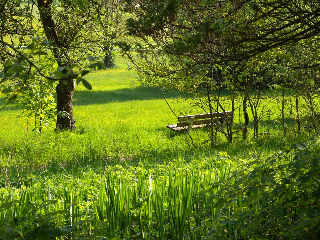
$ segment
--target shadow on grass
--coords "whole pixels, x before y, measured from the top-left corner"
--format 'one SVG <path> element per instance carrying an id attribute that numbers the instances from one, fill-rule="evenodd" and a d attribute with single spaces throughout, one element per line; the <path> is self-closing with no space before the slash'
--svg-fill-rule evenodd
<path id="1" fill-rule="evenodd" d="M 19 108 L 14 102 L 10 103 L 7 105 L 6 106 L 5 98 L 0 98 L 0 111 L 6 111 L 17 110 Z"/>
<path id="2" fill-rule="evenodd" d="M 190 147 L 179 151 L 173 148 L 161 150 L 153 149 L 144 149 L 137 154 L 133 155 L 122 155 L 111 157 L 107 155 L 95 154 L 94 152 L 88 156 L 74 156 L 74 159 L 63 162 L 57 162 L 53 161 L 47 165 L 43 166 L 37 166 L 31 171 L 27 168 L 12 166 L 5 170 L 10 173 L 10 177 L 5 176 L 4 172 L 0 172 L 0 187 L 4 187 L 9 181 L 11 186 L 16 187 L 26 186 L 30 184 L 30 176 L 45 177 L 56 175 L 67 174 L 68 176 L 81 177 L 84 171 L 91 171 L 97 174 L 105 174 L 107 168 L 112 167 L 127 169 L 131 167 L 142 167 L 148 171 L 155 169 L 163 169 L 165 172 L 172 162 L 178 169 L 180 165 L 191 164 L 197 167 L 201 161 L 201 168 L 210 169 L 215 168 L 218 161 L 225 159 L 229 159 L 235 163 L 238 158 L 252 160 L 256 158 L 265 158 L 269 155 L 286 149 L 294 143 L 299 142 L 306 137 L 290 139 L 290 138 L 285 139 L 276 135 L 262 137 L 258 139 L 252 139 L 248 141 L 244 141 L 240 139 L 235 140 L 232 144 L 226 141 L 221 142 L 212 148 L 208 142 L 206 144 L 198 142 L 195 147 L 190 144 Z M 185 141 L 188 141 L 187 135 Z M 9 152 L 13 149 L 7 149 Z"/>
<path id="3" fill-rule="evenodd" d="M 109 155 L 110 151 L 103 154 L 93 151 L 88 155 L 74 155 L 74 159 L 70 159 L 65 162 L 57 162 L 53 160 L 48 165 L 42 166 L 36 166 L 32 173 L 35 176 L 49 176 L 57 174 L 66 174 L 74 176 L 80 176 L 83 171 L 92 171 L 98 174 L 104 174 L 106 168 L 114 166 L 121 166 L 125 169 L 129 167 L 139 167 L 143 166 L 146 170 L 151 169 L 165 168 L 173 162 L 177 162 L 177 164 L 197 164 L 201 162 L 205 163 L 205 168 L 211 169 L 219 158 L 227 158 L 234 162 L 238 159 L 255 159 L 258 157 L 264 158 L 269 155 L 285 149 L 302 138 L 306 137 L 306 135 L 299 137 L 293 135 L 283 138 L 281 132 L 281 125 L 278 119 L 271 124 L 267 121 L 261 121 L 261 124 L 266 126 L 261 127 L 261 133 L 265 133 L 267 126 L 270 130 L 270 135 L 262 135 L 257 139 L 250 139 L 243 142 L 241 134 L 234 135 L 234 141 L 231 145 L 225 138 L 221 138 L 217 145 L 211 148 L 209 140 L 200 142 L 195 136 L 195 146 L 192 145 L 189 136 L 183 132 L 174 132 L 164 127 L 155 129 L 162 135 L 171 138 L 182 135 L 186 138 L 181 138 L 181 141 L 188 142 L 189 147 L 178 150 L 175 147 L 163 149 L 149 148 L 143 148 L 130 154 L 120 152 L 115 155 Z M 10 174 L 10 181 L 12 186 L 19 187 L 21 183 L 28 184 L 28 175 L 30 175 L 28 168 L 22 169 L 16 166 L 12 166 L 7 169 Z M 203 132 L 208 132 L 207 128 L 192 130 L 192 134 L 199 134 Z M 8 148 L 3 147 L 1 152 L 13 152 L 12 146 L 8 146 Z M 7 177 L 0 170 L 0 179 L 5 180 Z M 292 117 L 285 120 L 288 124 L 293 121 Z M 4 187 L 6 183 L 0 180 L 0 187 Z M 222 156 L 220 153 L 227 154 Z M 82 135 L 82 132 L 77 133 Z"/>
<path id="4" fill-rule="evenodd" d="M 289 143 L 291 140 L 298 139 L 303 136 L 311 136 L 316 133 L 312 127 L 311 123 L 307 124 L 307 118 L 302 118 L 303 125 L 301 127 L 301 135 L 298 134 L 296 128 L 296 122 L 294 118 L 287 117 L 284 119 L 286 128 L 287 136 L 283 138 L 283 127 L 281 119 L 271 120 L 273 121 L 265 120 L 261 120 L 259 123 L 259 138 L 253 138 L 253 121 L 249 123 L 249 136 L 247 141 L 243 141 L 242 130 L 243 124 L 234 124 L 233 129 L 233 143 L 228 142 L 226 137 L 224 136 L 220 138 L 220 142 L 212 148 L 216 151 L 226 151 L 231 156 L 235 156 L 247 152 L 248 150 L 253 151 L 260 148 L 265 148 L 269 151 L 277 151 L 284 147 L 284 142 Z M 187 130 L 177 131 L 167 130 L 166 135 L 168 138 L 173 139 L 176 137 L 184 135 L 186 140 L 189 140 L 191 135 L 192 138 L 196 138 L 194 134 L 199 134 L 204 131 L 209 136 L 211 130 L 209 126 L 203 128 L 193 129 L 190 133 L 190 137 Z M 198 143 L 197 148 L 205 150 L 206 149 L 210 149 L 210 142 L 208 137 L 206 144 L 206 148 L 203 143 Z M 163 128 L 157 128 L 157 131 L 164 132 Z"/>
<path id="5" fill-rule="evenodd" d="M 74 105 L 78 106 L 80 105 L 103 104 L 114 102 L 121 102 L 137 100 L 146 100 L 163 99 L 163 93 L 159 88 L 153 87 L 138 86 L 138 87 L 119 89 L 114 91 L 83 91 L 75 92 L 74 97 Z M 182 94 L 176 91 L 165 91 L 166 98 L 175 98 L 181 96 Z"/>
<path id="6" fill-rule="evenodd" d="M 141 86 L 137 86 L 139 87 L 125 88 L 112 91 L 79 91 L 75 92 L 74 97 L 74 105 L 78 106 L 80 105 L 103 104 L 114 102 L 121 102 L 139 100 L 148 100 L 163 99 L 163 93 L 160 88 L 155 87 Z M 172 98 L 177 98 L 181 96 L 188 98 L 191 97 L 187 94 L 182 93 L 176 90 L 169 91 L 164 91 L 165 96 L 167 99 Z M 226 91 L 221 91 L 221 96 L 228 96 L 230 92 Z"/>

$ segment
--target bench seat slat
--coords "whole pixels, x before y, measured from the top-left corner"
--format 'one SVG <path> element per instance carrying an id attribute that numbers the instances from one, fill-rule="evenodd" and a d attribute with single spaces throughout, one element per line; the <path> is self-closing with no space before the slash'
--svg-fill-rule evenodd
<path id="1" fill-rule="evenodd" d="M 175 131 L 187 130 L 189 128 L 187 124 L 187 126 L 177 126 L 177 124 L 173 124 L 175 125 L 167 125 L 166 127 Z M 192 127 L 192 129 L 205 127 L 209 125 L 206 124 L 201 124 L 203 125 L 194 125 L 190 126 Z"/>
<path id="2" fill-rule="evenodd" d="M 176 124 L 178 128 L 179 127 L 182 127 L 192 125 L 207 125 L 211 123 L 211 119 L 206 119 L 202 120 L 197 120 L 192 123 L 192 124 L 188 122 L 180 122 Z M 220 119 L 216 118 L 217 119 L 213 119 L 214 124 L 215 123 L 220 122 Z"/>

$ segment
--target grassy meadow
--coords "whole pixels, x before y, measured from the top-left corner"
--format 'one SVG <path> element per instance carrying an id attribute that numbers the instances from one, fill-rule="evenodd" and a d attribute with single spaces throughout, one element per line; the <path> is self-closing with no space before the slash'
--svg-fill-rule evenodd
<path id="1" fill-rule="evenodd" d="M 117 56 L 117 68 L 89 73 L 86 78 L 93 86 L 92 92 L 79 84 L 74 94 L 74 115 L 77 129 L 72 132 L 54 132 L 54 118 L 41 134 L 33 130 L 33 119 L 21 117 L 21 108 L 12 103 L 0 110 L 0 239 L 283 239 L 301 239 L 306 236 L 315 240 L 319 235 L 319 184 L 319 138 L 314 132 L 307 130 L 299 137 L 294 130 L 288 130 L 287 135 L 283 137 L 277 97 L 271 94 L 264 103 L 272 112 L 261 120 L 260 136 L 257 140 L 250 135 L 248 141 L 241 140 L 241 131 L 236 129 L 234 144 L 229 144 L 222 134 L 218 134 L 217 145 L 212 149 L 208 140 L 209 132 L 205 129 L 194 130 L 190 132 L 193 142 L 187 134 L 171 132 L 165 125 L 176 123 L 176 118 L 169 108 L 160 89 L 140 85 L 134 72 L 126 70 L 126 60 Z M 168 102 L 177 115 L 203 113 L 179 92 L 165 91 L 165 95 Z M 240 106 L 235 113 L 235 122 L 241 126 L 241 120 Z M 287 117 L 287 124 L 294 129 L 294 118 Z M 4 95 L 0 95 L 0 106 L 4 105 Z M 223 103 L 228 111 L 229 104 L 226 99 Z M 288 117 L 291 110 L 288 106 Z"/>

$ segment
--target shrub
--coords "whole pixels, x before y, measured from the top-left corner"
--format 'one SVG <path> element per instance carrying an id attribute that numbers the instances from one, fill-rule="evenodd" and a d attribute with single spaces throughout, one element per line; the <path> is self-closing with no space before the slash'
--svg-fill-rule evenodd
<path id="1" fill-rule="evenodd" d="M 255 160 L 248 164 L 247 168 L 240 172 L 235 172 L 229 180 L 222 183 L 217 183 L 211 191 L 218 187 L 219 189 L 216 194 L 212 194 L 212 200 L 218 203 L 214 206 L 220 209 L 212 218 L 212 226 L 207 238 L 249 239 L 320 239 L 320 170 L 320 147 L 318 138 L 314 138 L 306 142 L 295 144 L 289 148 L 264 160 L 258 156 Z"/>

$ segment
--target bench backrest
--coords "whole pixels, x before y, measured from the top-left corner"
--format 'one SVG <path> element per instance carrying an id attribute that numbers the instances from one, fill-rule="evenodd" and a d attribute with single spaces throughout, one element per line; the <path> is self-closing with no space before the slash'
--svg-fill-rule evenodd
<path id="1" fill-rule="evenodd" d="M 209 113 L 204 113 L 206 114 L 189 115 L 183 116 L 179 116 L 178 118 L 178 122 L 189 121 L 192 119 L 194 120 L 203 119 L 211 119 L 211 114 Z M 226 118 L 226 120 L 230 118 L 232 115 L 232 111 L 226 111 L 224 112 L 216 112 L 212 113 L 212 118 Z"/>
<path id="2" fill-rule="evenodd" d="M 184 127 L 192 125 L 207 125 L 212 123 L 211 120 L 211 114 L 209 113 L 204 113 L 206 114 L 190 115 L 182 116 L 178 117 L 178 120 L 177 127 Z M 233 114 L 232 111 L 228 111 L 224 112 L 216 112 L 212 113 L 213 123 L 217 124 L 218 123 L 229 122 L 232 115 Z"/>

